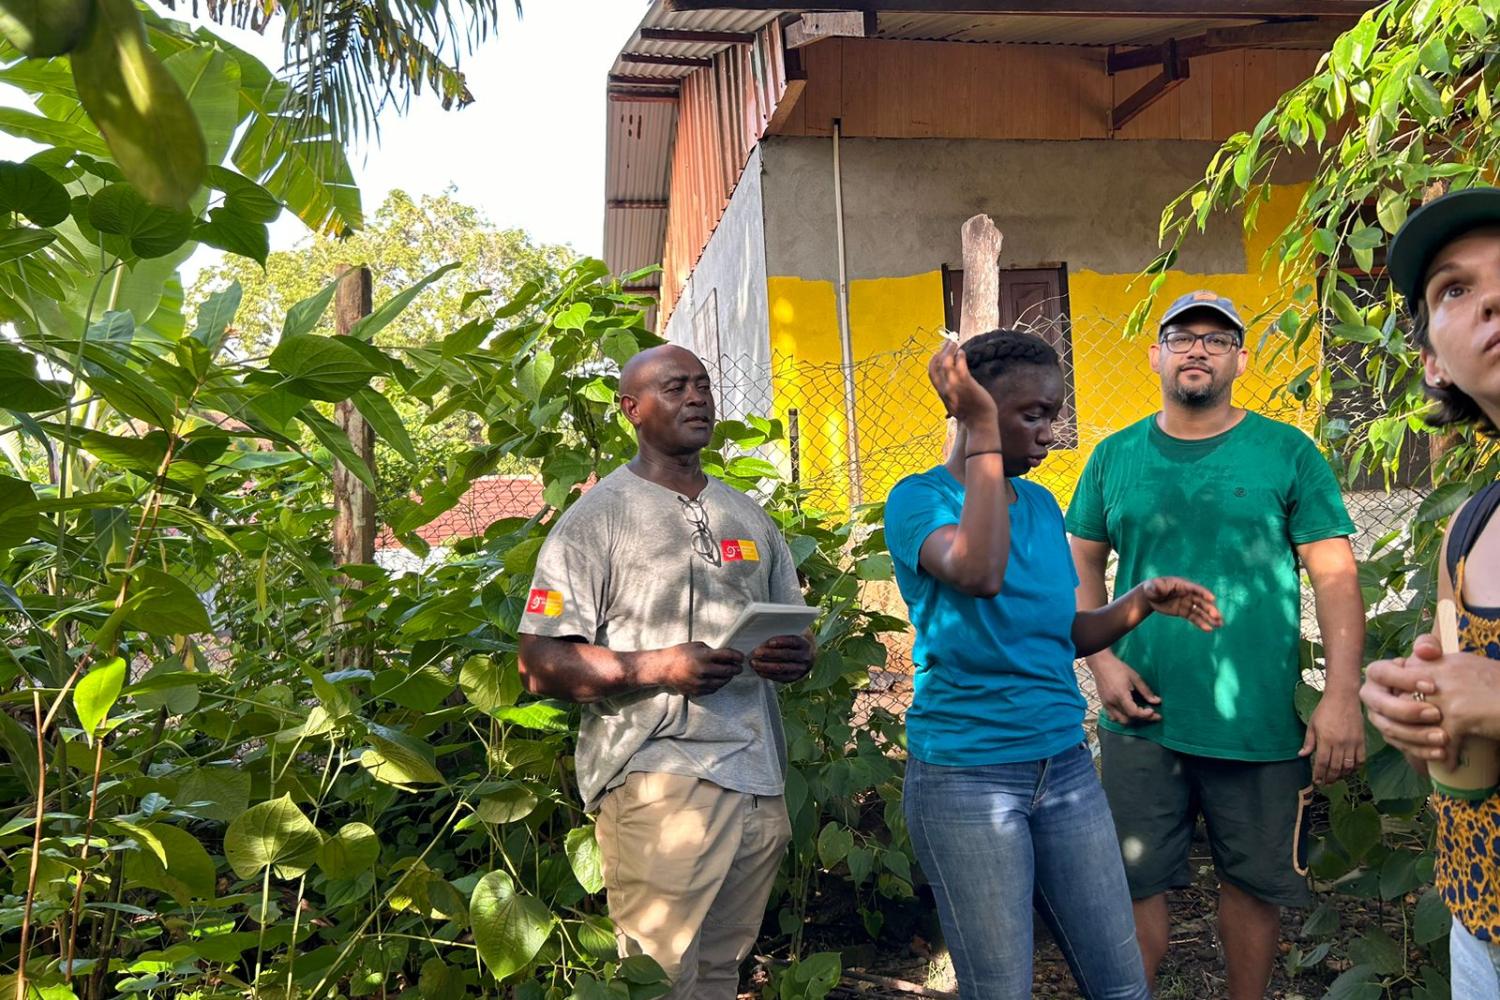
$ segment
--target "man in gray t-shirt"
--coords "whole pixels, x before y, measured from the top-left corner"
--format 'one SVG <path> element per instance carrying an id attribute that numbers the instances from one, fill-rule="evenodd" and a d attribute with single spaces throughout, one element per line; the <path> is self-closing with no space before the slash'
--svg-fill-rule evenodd
<path id="1" fill-rule="evenodd" d="M 630 463 L 605 477 L 558 520 L 541 551 L 521 627 L 520 669 L 531 691 L 585 703 L 575 763 L 585 809 L 598 810 L 598 833 L 610 910 L 622 955 L 648 954 L 661 964 L 674 984 L 670 998 L 734 998 L 740 963 L 751 951 L 790 830 L 784 803 L 785 747 L 774 682 L 799 680 L 810 668 L 814 648 L 806 636 L 777 636 L 747 656 L 716 647 L 745 605 L 756 601 L 803 604 L 791 554 L 775 525 L 756 502 L 703 473 L 698 456 L 713 434 L 714 404 L 708 373 L 693 353 L 667 345 L 637 354 L 621 371 L 621 409 L 637 431 L 638 454 Z"/>

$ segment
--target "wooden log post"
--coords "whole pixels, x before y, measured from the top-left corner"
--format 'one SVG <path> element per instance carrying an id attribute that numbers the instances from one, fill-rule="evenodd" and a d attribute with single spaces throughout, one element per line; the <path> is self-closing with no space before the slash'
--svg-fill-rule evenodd
<path id="1" fill-rule="evenodd" d="M 999 324 L 999 284 L 998 263 L 1004 237 L 989 216 L 980 213 L 966 221 L 961 228 L 963 274 L 963 291 L 958 333 L 960 345 L 973 337 L 997 328 Z M 944 455 L 950 454 L 957 434 L 956 422 L 948 419 Z"/>
<path id="2" fill-rule="evenodd" d="M 335 516 L 332 532 L 333 559 L 337 566 L 374 562 L 375 520 L 375 499 L 372 491 L 351 471 L 335 458 L 333 473 Z M 339 634 L 337 663 L 340 669 L 369 669 L 373 661 L 373 650 L 367 628 L 347 617 L 363 583 L 339 574 L 335 582 L 341 589 L 341 597 L 334 611 Z M 372 312 L 372 278 L 369 268 L 339 265 L 336 272 L 339 282 L 335 300 L 335 327 L 338 334 L 347 335 L 361 319 Z M 374 474 L 374 431 L 349 399 L 335 405 L 335 422 L 348 437 L 353 450 Z"/>

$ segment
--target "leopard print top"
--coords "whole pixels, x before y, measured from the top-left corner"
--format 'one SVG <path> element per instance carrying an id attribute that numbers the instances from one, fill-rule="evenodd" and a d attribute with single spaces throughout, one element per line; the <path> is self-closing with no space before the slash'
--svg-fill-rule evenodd
<path id="1" fill-rule="evenodd" d="M 1481 941 L 1500 943 L 1500 794 L 1481 801 L 1471 801 L 1434 793 L 1432 802 L 1437 815 L 1435 885 L 1451 912 L 1465 929 Z M 1500 661 L 1500 609 L 1466 607 L 1462 598 L 1465 557 L 1459 560 L 1455 577 L 1455 596 L 1462 649 Z"/>

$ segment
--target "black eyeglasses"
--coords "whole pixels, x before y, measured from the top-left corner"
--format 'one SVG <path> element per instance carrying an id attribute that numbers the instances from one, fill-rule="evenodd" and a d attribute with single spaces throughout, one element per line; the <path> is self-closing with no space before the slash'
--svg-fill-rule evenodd
<path id="1" fill-rule="evenodd" d="M 691 541 L 694 552 L 711 565 L 720 566 L 720 553 L 711 532 L 706 510 L 700 499 L 689 499 L 678 497 L 685 517 L 694 530 Z"/>
<path id="2" fill-rule="evenodd" d="M 1167 332 L 1161 337 L 1161 341 L 1172 354 L 1187 354 L 1198 341 L 1202 341 L 1205 349 L 1210 355 L 1226 355 L 1240 347 L 1240 336 L 1234 333 L 1223 331 L 1216 331 L 1200 334 L 1187 331 L 1178 330 Z"/>

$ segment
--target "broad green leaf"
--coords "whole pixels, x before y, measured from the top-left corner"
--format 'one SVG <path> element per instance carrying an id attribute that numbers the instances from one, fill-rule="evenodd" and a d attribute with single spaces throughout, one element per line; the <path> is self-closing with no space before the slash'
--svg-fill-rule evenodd
<path id="1" fill-rule="evenodd" d="M 240 109 L 241 76 L 239 62 L 217 46 L 195 45 L 164 58 L 163 65 L 181 89 L 193 113 L 204 140 L 204 159 L 206 164 L 219 164 L 228 154 L 241 118 Z"/>
<path id="2" fill-rule="evenodd" d="M 342 879 L 352 879 L 373 866 L 379 858 L 381 847 L 376 831 L 365 823 L 353 822 L 344 825 L 335 836 L 326 838 L 319 848 L 317 862 L 320 869 L 331 878 Z"/>
<path id="3" fill-rule="evenodd" d="M 378 782 L 401 786 L 428 784 L 445 784 L 445 780 L 436 768 L 434 754 L 429 746 L 405 733 L 389 727 L 371 724 L 369 728 L 369 738 L 373 749 L 365 750 L 361 756 L 361 763 Z"/>
<path id="4" fill-rule="evenodd" d="M 140 566 L 135 569 L 128 594 L 137 601 L 125 620 L 129 626 L 159 636 L 204 634 L 212 629 L 206 610 L 196 592 L 180 577 L 149 566 Z"/>
<path id="5" fill-rule="evenodd" d="M 209 183 L 224 194 L 223 207 L 238 217 L 248 221 L 269 223 L 275 221 L 281 211 L 281 206 L 265 188 L 239 173 L 221 166 L 209 166 L 207 174 Z"/>
<path id="6" fill-rule="evenodd" d="M 101 189 L 89 201 L 89 223 L 100 232 L 120 236 L 128 240 L 132 251 L 141 258 L 153 258 L 165 256 L 178 249 L 191 237 L 194 225 L 192 216 L 187 212 L 151 204 L 129 184 L 114 184 Z"/>
<path id="7" fill-rule="evenodd" d="M 74 708 L 82 728 L 91 741 L 116 702 L 123 687 L 127 672 L 127 665 L 122 658 L 116 657 L 103 663 L 94 665 L 78 680 L 73 693 Z"/>
<path id="8" fill-rule="evenodd" d="M 172 658 L 156 662 L 140 680 L 130 686 L 126 691 L 138 708 L 153 711 L 164 708 L 173 716 L 183 716 L 195 709 L 200 702 L 200 685 L 209 682 L 210 675 L 185 672 L 179 659 Z"/>
<path id="9" fill-rule="evenodd" d="M 211 355 L 217 353 L 223 343 L 226 332 L 239 309 L 242 298 L 242 291 L 238 282 L 232 282 L 227 288 L 211 293 L 199 308 L 197 316 L 197 324 L 192 336 L 206 347 Z"/>
<path id="10" fill-rule="evenodd" d="M 477 655 L 467 658 L 460 671 L 459 684 L 466 698 L 479 710 L 488 714 L 514 705 L 522 692 L 522 687 L 514 655 L 505 657 L 501 663 L 496 663 L 492 657 L 485 655 Z"/>
<path id="11" fill-rule="evenodd" d="M 590 893 L 600 892 L 604 886 L 601 856 L 594 825 L 582 827 L 576 827 L 568 832 L 565 842 L 566 850 L 573 873 L 584 890 Z"/>
<path id="12" fill-rule="evenodd" d="M 516 385 L 531 401 L 539 401 L 544 388 L 555 370 L 555 361 L 552 355 L 544 350 L 538 350 L 516 373 Z"/>
<path id="13" fill-rule="evenodd" d="M 506 872 L 496 871 L 484 876 L 475 886 L 470 901 L 471 926 L 480 957 L 492 975 L 502 981 L 519 971 L 534 959 L 551 932 L 555 919 L 550 910 L 537 899 L 517 893 L 511 877 Z"/>
<path id="14" fill-rule="evenodd" d="M 144 828 L 159 842 L 165 855 L 165 863 L 152 851 L 135 851 L 127 854 L 125 874 L 132 884 L 139 884 L 165 892 L 181 905 L 186 907 L 192 899 L 211 900 L 216 897 L 216 866 L 198 837 L 183 829 L 165 823 L 153 823 Z"/>
<path id="15" fill-rule="evenodd" d="M 1395 188 L 1384 188 L 1377 199 L 1377 217 L 1382 228 L 1388 233 L 1394 234 L 1406 220 L 1410 198 L 1406 191 Z"/>
<path id="16" fill-rule="evenodd" d="M 281 110 L 287 91 L 286 85 L 268 78 L 263 87 L 246 86 L 241 98 L 252 114 L 231 159 L 243 174 L 257 180 L 280 202 L 314 231 L 337 236 L 362 228 L 363 222 L 359 191 L 342 145 L 333 137 L 326 123 Z"/>
<path id="17" fill-rule="evenodd" d="M 1419 74 L 1412 73 L 1408 78 L 1408 82 L 1411 93 L 1421 108 L 1434 118 L 1439 118 L 1445 115 L 1446 111 L 1441 95 L 1432 82 Z"/>
<path id="18" fill-rule="evenodd" d="M 449 1000 L 453 997 L 463 995 L 463 977 L 459 970 L 446 964 L 441 958 L 433 957 L 424 962 L 419 973 L 417 991 L 422 1000 Z"/>
<path id="19" fill-rule="evenodd" d="M 67 383 L 43 379 L 37 376 L 35 357 L 7 343 L 0 342 L 0 397 L 7 409 L 25 412 L 35 412 L 53 409 L 63 404 L 68 398 L 69 388 Z"/>
<path id="20" fill-rule="evenodd" d="M 0 35 L 28 57 L 38 58 L 64 55 L 73 50 L 85 37 L 94 13 L 92 0 L 6 0 L 0 7 Z"/>
<path id="21" fill-rule="evenodd" d="M 177 793 L 172 797 L 179 808 L 190 809 L 203 818 L 227 823 L 232 821 L 248 809 L 250 803 L 252 778 L 249 772 L 237 766 L 218 766 L 196 767 L 179 781 Z"/>
<path id="22" fill-rule="evenodd" d="M 105 138 L 113 158 L 128 179 L 151 203 L 183 211 L 202 185 L 206 167 L 205 141 L 196 116 L 181 88 L 148 44 L 142 17 L 131 0 L 94 0 L 96 17 L 84 42 L 73 54 L 71 64 L 80 101 Z"/>
<path id="23" fill-rule="evenodd" d="M 853 834 L 848 828 L 836 822 L 828 822 L 818 836 L 817 847 L 819 858 L 825 869 L 831 869 L 844 859 L 853 846 Z"/>
<path id="24" fill-rule="evenodd" d="M 413 669 L 403 669 L 395 668 L 382 671 L 375 677 L 370 689 L 371 695 L 378 698 L 386 698 L 400 706 L 424 713 L 437 709 L 454 687 L 453 681 L 436 666 L 427 665 Z"/>
<path id="25" fill-rule="evenodd" d="M 317 293 L 296 303 L 288 309 L 283 325 L 282 340 L 309 333 L 317 327 L 334 296 L 342 278 L 332 280 Z"/>
<path id="26" fill-rule="evenodd" d="M 1453 918 L 1436 889 L 1428 888 L 1419 899 L 1415 912 L 1413 929 L 1416 942 L 1420 945 L 1427 946 L 1439 940 L 1449 933 Z"/>
<path id="27" fill-rule="evenodd" d="M 48 230 L 19 226 L 0 228 L 0 263 L 19 259 L 30 255 L 51 245 L 56 239 L 56 234 Z"/>
<path id="28" fill-rule="evenodd" d="M 108 157 L 110 153 L 108 147 L 98 133 L 85 126 L 52 119 L 16 108 L 0 108 L 0 132 L 48 146 L 58 146 L 101 157 Z"/>
<path id="29" fill-rule="evenodd" d="M 431 284 L 459 266 L 459 261 L 452 261 L 439 267 L 374 310 L 371 314 L 360 319 L 349 332 L 350 336 L 362 341 L 369 342 L 381 330 L 394 320 L 408 307 L 412 300 Z"/>
<path id="30" fill-rule="evenodd" d="M 12 547 L 20 545 L 31 539 L 41 524 L 40 514 L 31 484 L 23 480 L 0 475 L 0 554 Z M 4 380 L 0 378 L 0 386 L 4 386 Z"/>
<path id="31" fill-rule="evenodd" d="M 408 462 L 413 465 L 420 464 L 414 445 L 400 416 L 392 405 L 381 393 L 367 386 L 354 393 L 352 399 L 361 416 L 368 422 L 378 438 L 389 444 Z"/>
<path id="32" fill-rule="evenodd" d="M 1399 751 L 1392 747 L 1385 747 L 1370 757 L 1367 766 L 1367 776 L 1370 783 L 1372 797 L 1377 802 L 1426 798 L 1430 791 L 1429 782 L 1414 771 Z"/>
<path id="33" fill-rule="evenodd" d="M 251 807 L 230 823 L 224 838 L 225 859 L 240 879 L 250 879 L 259 876 L 267 866 L 273 866 L 276 875 L 281 878 L 294 878 L 306 872 L 315 863 L 323 838 L 288 794 L 277 799 L 259 803 Z"/>
<path id="34" fill-rule="evenodd" d="M 71 198 L 63 185 L 43 170 L 31 163 L 0 162 L 0 212 L 14 212 L 23 215 L 38 226 L 48 227 L 57 225 L 69 216 L 71 209 Z"/>
<path id="35" fill-rule="evenodd" d="M 501 787 L 480 797 L 474 805 L 475 813 L 481 821 L 491 824 L 501 824 L 524 819 L 534 811 L 538 803 L 538 798 L 532 790 L 520 782 L 509 781 L 501 783 Z"/>
<path id="36" fill-rule="evenodd" d="M 1379 843 L 1381 827 L 1379 814 L 1372 803 L 1365 802 L 1356 807 L 1334 808 L 1332 819 L 1332 828 L 1337 841 L 1349 857 L 1357 861 L 1362 860 L 1370 850 Z"/>
<path id="37" fill-rule="evenodd" d="M 207 245 L 249 258 L 265 266 L 269 251 L 269 232 L 265 223 L 246 219 L 223 207 L 211 209 L 209 220 L 196 226 L 193 231 L 194 238 Z"/>
<path id="38" fill-rule="evenodd" d="M 554 732 L 566 732 L 572 727 L 568 708 L 560 702 L 544 700 L 531 702 L 520 706 L 496 709 L 491 714 L 501 721 L 536 730 Z"/>
<path id="39" fill-rule="evenodd" d="M 1368 966 L 1384 976 L 1399 973 L 1403 965 L 1403 955 L 1401 946 L 1382 930 L 1378 928 L 1367 932 L 1352 942 L 1349 947 L 1350 959 L 1358 966 Z"/>
<path id="40" fill-rule="evenodd" d="M 338 339 L 311 335 L 284 337 L 266 362 L 268 367 L 288 377 L 281 387 L 298 395 L 329 402 L 338 402 L 348 398 L 366 385 L 377 372 L 360 353 Z"/>
<path id="41" fill-rule="evenodd" d="M 367 463 L 358 456 L 344 431 L 309 406 L 296 415 L 312 432 L 317 439 L 327 448 L 334 458 L 372 490 L 377 489 L 372 470 Z"/>

